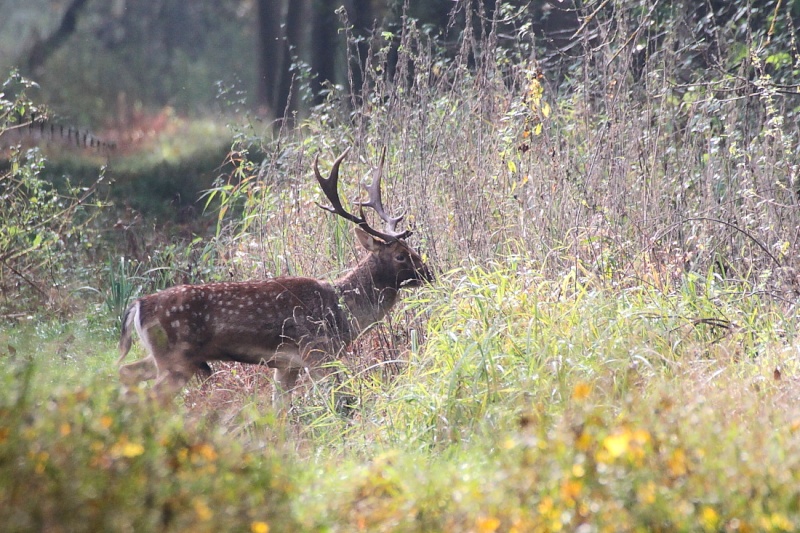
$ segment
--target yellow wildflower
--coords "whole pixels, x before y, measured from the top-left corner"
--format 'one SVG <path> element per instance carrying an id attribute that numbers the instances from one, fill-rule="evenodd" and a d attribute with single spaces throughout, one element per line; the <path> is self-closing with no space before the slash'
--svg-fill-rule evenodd
<path id="1" fill-rule="evenodd" d="M 672 453 L 667 462 L 668 468 L 673 476 L 681 476 L 687 474 L 688 470 L 688 465 L 685 453 L 682 449 L 675 449 Z"/>
<path id="2" fill-rule="evenodd" d="M 112 425 L 113 421 L 112 417 L 108 415 L 103 415 L 100 419 L 100 424 L 102 428 L 107 429 Z"/>
<path id="3" fill-rule="evenodd" d="M 641 503 L 648 504 L 653 504 L 656 499 L 656 486 L 653 481 L 649 481 L 637 489 L 637 498 Z"/>
<path id="4" fill-rule="evenodd" d="M 609 436 L 604 439 L 603 444 L 604 447 L 613 458 L 617 458 L 623 455 L 629 450 L 631 438 L 631 433 L 626 430 L 626 431 Z"/>
<path id="5" fill-rule="evenodd" d="M 561 488 L 561 495 L 562 499 L 568 502 L 573 505 L 575 500 L 580 494 L 582 490 L 583 486 L 582 482 L 579 480 L 567 480 L 562 483 Z"/>
<path id="6" fill-rule="evenodd" d="M 218 457 L 218 455 L 214 448 L 210 444 L 204 443 L 197 446 L 193 449 L 193 455 L 201 457 L 207 461 L 215 461 Z"/>
<path id="7" fill-rule="evenodd" d="M 703 506 L 701 513 L 700 519 L 704 529 L 716 531 L 718 527 L 719 521 L 719 515 L 712 507 L 708 506 Z"/>
<path id="8" fill-rule="evenodd" d="M 129 458 L 133 458 L 143 454 L 144 452 L 144 448 L 141 444 L 130 442 L 124 435 L 118 442 L 113 445 L 110 451 L 112 456 Z"/>

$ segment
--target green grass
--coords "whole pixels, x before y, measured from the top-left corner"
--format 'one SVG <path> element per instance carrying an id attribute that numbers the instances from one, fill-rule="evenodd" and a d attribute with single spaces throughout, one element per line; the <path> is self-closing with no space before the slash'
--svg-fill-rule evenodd
<path id="1" fill-rule="evenodd" d="M 2 334 L 3 346 L 14 346 L 15 354 L 4 353 L 0 377 L 0 512 L 7 531 L 56 529 L 81 530 L 258 530 L 266 523 L 274 531 L 481 531 L 636 530 L 792 530 L 799 524 L 800 416 L 793 398 L 798 369 L 793 337 L 787 337 L 788 322 L 757 296 L 729 292 L 711 277 L 671 293 L 631 286 L 623 291 L 605 288 L 598 280 L 548 280 L 520 258 L 515 264 L 453 271 L 433 287 L 418 291 L 405 305 L 406 312 L 428 316 L 424 345 L 391 380 L 373 370 L 352 374 L 346 386 L 360 392 L 360 407 L 349 417 L 325 408 L 325 397 L 309 391 L 297 400 L 289 419 L 276 419 L 268 405 L 269 390 L 263 381 L 228 403 L 189 401 L 213 393 L 241 370 L 223 366 L 209 385 L 192 384 L 183 399 L 166 409 L 147 401 L 145 391 L 125 397 L 116 383 L 113 333 L 91 324 L 6 327 Z M 721 334 L 697 320 L 723 317 L 732 325 Z"/>

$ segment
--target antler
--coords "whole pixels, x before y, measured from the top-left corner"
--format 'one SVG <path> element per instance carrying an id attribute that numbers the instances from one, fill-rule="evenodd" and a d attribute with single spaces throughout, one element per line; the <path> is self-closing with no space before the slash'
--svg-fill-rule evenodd
<path id="1" fill-rule="evenodd" d="M 328 178 L 322 178 L 318 168 L 318 162 L 319 156 L 315 159 L 314 166 L 315 175 L 325 195 L 331 203 L 331 206 L 326 206 L 316 203 L 319 207 L 336 214 L 356 224 L 368 233 L 389 242 L 406 238 L 413 233 L 409 230 L 397 232 L 395 227 L 403 219 L 403 215 L 392 217 L 385 212 L 381 199 L 380 184 L 386 151 L 384 146 L 379 166 L 373 172 L 372 182 L 368 185 L 362 183 L 363 188 L 368 192 L 369 200 L 365 202 L 358 202 L 360 212 L 360 216 L 353 215 L 345 210 L 338 195 L 338 172 L 341 162 L 349 152 L 349 148 L 335 160 Z M 377 231 L 369 225 L 364 214 L 364 207 L 369 207 L 375 210 L 379 216 L 385 223 L 384 231 Z"/>

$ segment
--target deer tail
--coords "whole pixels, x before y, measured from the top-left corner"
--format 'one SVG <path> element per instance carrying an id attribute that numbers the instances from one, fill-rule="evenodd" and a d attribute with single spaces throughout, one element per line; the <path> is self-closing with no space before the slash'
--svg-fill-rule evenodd
<path id="1" fill-rule="evenodd" d="M 128 307 L 123 316 L 122 324 L 119 343 L 119 348 L 120 356 L 117 362 L 118 365 L 123 361 L 131 349 L 132 343 L 132 333 L 135 323 L 138 319 L 140 305 L 138 300 Z"/>

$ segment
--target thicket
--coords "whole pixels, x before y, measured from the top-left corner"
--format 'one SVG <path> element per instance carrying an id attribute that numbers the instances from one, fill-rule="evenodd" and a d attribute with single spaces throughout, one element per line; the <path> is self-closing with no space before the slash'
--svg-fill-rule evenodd
<path id="1" fill-rule="evenodd" d="M 462 12 L 466 29 L 454 54 L 408 20 L 397 36 L 376 34 L 363 78 L 368 97 L 354 108 L 350 88 L 335 89 L 299 128 L 240 125 L 230 160 L 237 169 L 204 197 L 217 215 L 216 237 L 199 256 L 201 278 L 247 278 L 283 274 L 332 276 L 352 264 L 355 247 L 347 226 L 313 205 L 320 197 L 309 169 L 318 154 L 323 166 L 347 147 L 353 148 L 342 170 L 342 197 L 357 198 L 359 180 L 388 146 L 384 198 L 390 209 L 404 208 L 417 245 L 440 274 L 436 284 L 410 294 L 391 319 L 355 344 L 336 383 L 309 384 L 286 419 L 276 419 L 268 404 L 268 377 L 258 369 L 219 365 L 209 383 L 191 386 L 173 412 L 157 409 L 143 398 L 121 398 L 115 384 L 111 335 L 99 309 L 67 324 L 6 329 L 0 412 L 0 516 L 10 529 L 209 529 L 344 531 L 636 531 L 659 530 L 791 531 L 799 526 L 796 298 L 798 289 L 798 56 L 788 4 L 735 12 L 718 25 L 698 16 L 693 4 L 643 1 L 589 5 L 575 41 L 581 51 L 567 69 L 557 69 L 540 57 L 527 19 L 512 10 L 500 12 L 502 24 Z M 122 265 L 118 278 L 151 289 L 187 274 L 176 267 L 126 271 Z M 340 412 L 330 393 L 343 389 L 358 400 L 353 413 Z M 390 77 L 384 65 L 395 52 L 398 66 Z"/>
<path id="2" fill-rule="evenodd" d="M 546 63 L 539 62 L 531 27 L 512 10 L 498 14 L 504 25 L 484 20 L 467 20 L 480 29 L 465 34 L 453 59 L 411 21 L 400 33 L 396 71 L 390 77 L 385 68 L 394 49 L 385 35 L 374 37 L 368 69 L 362 75 L 370 97 L 352 113 L 352 87 L 330 92 L 329 100 L 296 130 L 285 129 L 253 146 L 246 130 L 233 154 L 243 162 L 230 181 L 212 192 L 213 198 L 244 205 L 244 216 L 228 219 L 233 236 L 250 239 L 266 272 L 331 271 L 331 265 L 314 259 L 313 266 L 282 256 L 283 249 L 331 249 L 330 238 L 314 228 L 329 222 L 324 213 L 307 207 L 315 186 L 308 177 L 314 156 L 332 157 L 351 145 L 356 148 L 346 163 L 348 175 L 360 177 L 384 144 L 390 148 L 387 187 L 394 201 L 406 207 L 421 244 L 439 269 L 522 255 L 557 276 L 576 269 L 600 275 L 607 283 L 624 285 L 652 278 L 664 288 L 680 282 L 686 273 L 717 273 L 721 279 L 785 297 L 796 288 L 798 173 L 796 158 L 798 110 L 794 29 L 786 7 L 750 26 L 752 13 L 743 9 L 721 26 L 712 26 L 713 17 L 694 21 L 697 11 L 682 3 L 625 3 L 594 12 L 575 40 L 584 52 L 553 79 Z M 248 162 L 246 155 L 255 145 L 266 158 Z M 347 194 L 357 196 L 357 179 L 349 179 Z M 516 39 L 511 47 L 505 37 L 512 29 Z M 295 214 L 283 216 L 289 205 Z"/>
<path id="3" fill-rule="evenodd" d="M 29 307 L 39 302 L 55 303 L 64 295 L 58 293 L 67 282 L 64 277 L 75 270 L 64 268 L 71 262 L 85 260 L 81 250 L 92 247 L 96 233 L 91 227 L 92 219 L 100 205 L 95 195 L 97 185 L 102 181 L 102 169 L 92 184 L 74 186 L 67 177 L 56 184 L 42 176 L 46 162 L 38 148 L 12 147 L 7 149 L 7 157 L 0 166 L 0 204 L 2 208 L 0 232 L 0 308 L 26 314 L 25 305 L 18 306 L 21 295 Z M 4 81 L 0 95 L 0 136 L 15 129 L 28 129 L 27 118 L 39 112 L 27 93 L 35 84 L 14 72 Z M 34 298 L 26 298 L 32 293 Z"/>

